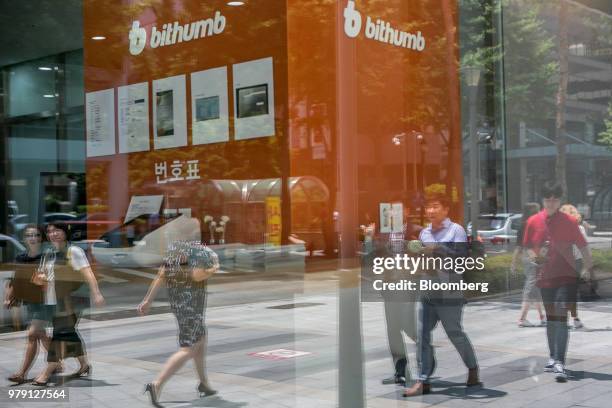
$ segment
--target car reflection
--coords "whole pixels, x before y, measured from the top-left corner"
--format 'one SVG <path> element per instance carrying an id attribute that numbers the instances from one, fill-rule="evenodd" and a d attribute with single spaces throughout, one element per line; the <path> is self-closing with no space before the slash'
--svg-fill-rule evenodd
<path id="1" fill-rule="evenodd" d="M 98 265 L 114 267 L 155 267 L 161 264 L 167 247 L 170 242 L 177 240 L 200 241 L 201 237 L 200 224 L 198 220 L 184 215 L 173 218 L 153 214 L 141 215 L 102 235 L 99 240 L 95 241 L 92 248 L 93 255 Z"/>

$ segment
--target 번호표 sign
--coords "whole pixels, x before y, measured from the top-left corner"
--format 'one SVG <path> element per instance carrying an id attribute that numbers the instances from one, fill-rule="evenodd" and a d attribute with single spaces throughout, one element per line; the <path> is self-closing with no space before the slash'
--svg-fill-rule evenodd
<path id="1" fill-rule="evenodd" d="M 189 160 L 185 161 L 177 160 L 173 160 L 170 165 L 170 174 L 168 171 L 168 162 L 165 161 L 161 162 L 156 162 L 154 165 L 154 170 L 157 184 L 163 184 L 187 180 L 196 180 L 201 179 L 199 172 L 200 171 L 199 164 L 199 160 Z M 186 166 L 185 173 L 184 170 L 185 164 Z"/>

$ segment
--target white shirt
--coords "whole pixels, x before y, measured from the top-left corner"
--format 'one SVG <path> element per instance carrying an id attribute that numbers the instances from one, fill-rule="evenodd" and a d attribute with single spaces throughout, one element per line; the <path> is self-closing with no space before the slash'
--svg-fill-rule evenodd
<path id="1" fill-rule="evenodd" d="M 57 300 L 55 288 L 55 268 L 56 256 L 55 252 L 50 251 L 45 254 L 42 267 L 47 279 L 47 287 L 45 295 L 45 305 L 57 305 Z M 75 271 L 79 271 L 85 267 L 89 267 L 90 266 L 85 253 L 80 247 L 74 246 L 70 246 L 67 251 L 67 260 L 69 261 L 70 265 Z"/>
<path id="2" fill-rule="evenodd" d="M 575 244 L 574 246 L 573 244 L 573 248 L 574 258 L 577 260 L 582 260 L 583 257 L 582 254 Z M 586 230 L 584 226 L 583 225 L 579 225 L 579 229 L 581 233 L 585 239 L 586 241 L 587 237 Z"/>

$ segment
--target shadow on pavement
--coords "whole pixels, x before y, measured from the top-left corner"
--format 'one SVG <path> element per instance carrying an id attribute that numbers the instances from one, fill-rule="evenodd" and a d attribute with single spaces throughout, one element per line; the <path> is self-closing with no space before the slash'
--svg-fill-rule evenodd
<path id="1" fill-rule="evenodd" d="M 599 373 L 586 371 L 581 371 L 567 370 L 569 374 L 568 379 L 571 381 L 578 381 L 586 379 L 591 379 L 599 381 L 612 381 L 612 374 Z"/>
<path id="2" fill-rule="evenodd" d="M 604 328 L 590 328 L 574 329 L 571 331 L 581 332 L 579 331 L 586 332 L 603 332 L 612 331 L 612 328 L 610 327 L 606 327 Z"/>
<path id="3" fill-rule="evenodd" d="M 474 400 L 489 398 L 499 398 L 507 395 L 507 392 L 492 389 L 484 387 L 485 386 L 466 387 L 464 383 L 451 382 L 447 381 L 434 381 L 432 384 L 432 391 L 430 395 L 445 395 L 456 398 L 460 398 Z"/>
<path id="4" fill-rule="evenodd" d="M 472 400 L 476 401 L 480 399 L 484 400 L 494 398 L 500 398 L 506 396 L 507 392 L 497 390 L 484 387 L 471 387 L 467 388 L 464 383 L 445 381 L 434 381 L 431 382 L 432 388 L 431 393 L 426 395 L 415 397 L 420 402 L 433 405 L 442 403 L 446 404 L 454 399 L 461 400 Z M 382 397 L 398 400 L 411 401 L 411 398 L 403 397 L 402 390 L 398 389 L 392 393 L 388 394 Z"/>
<path id="5" fill-rule="evenodd" d="M 122 384 L 117 384 L 109 383 L 103 380 L 97 380 L 92 378 L 82 377 L 60 376 L 58 377 L 51 377 L 50 382 L 55 384 L 55 386 L 68 387 L 73 388 L 102 387 L 115 386 L 119 386 Z"/>
<path id="6" fill-rule="evenodd" d="M 229 401 L 224 399 L 218 395 L 213 396 L 200 398 L 190 401 L 165 401 L 162 403 L 175 404 L 191 404 L 188 406 L 199 407 L 208 407 L 231 408 L 237 408 L 246 406 L 249 404 L 246 402 L 237 402 Z"/>

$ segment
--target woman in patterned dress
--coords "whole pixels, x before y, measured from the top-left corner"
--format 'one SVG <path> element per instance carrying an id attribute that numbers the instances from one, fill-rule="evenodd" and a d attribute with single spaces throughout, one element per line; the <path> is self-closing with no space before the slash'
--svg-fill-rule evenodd
<path id="1" fill-rule="evenodd" d="M 160 286 L 165 281 L 168 291 L 169 300 L 171 308 L 177 319 L 179 328 L 179 350 L 170 357 L 159 375 L 154 381 L 146 385 L 145 392 L 149 392 L 152 403 L 156 407 L 160 406 L 158 400 L 162 387 L 168 379 L 190 359 L 193 359 L 200 382 L 197 388 L 201 395 L 208 396 L 218 393 L 209 386 L 205 370 L 205 356 L 207 336 L 204 321 L 204 312 L 206 304 L 206 293 L 207 279 L 215 273 L 219 266 L 217 255 L 209 248 L 198 243 L 182 242 L 172 244 L 156 278 L 151 285 L 147 294 L 137 309 L 141 315 L 147 314 Z"/>

